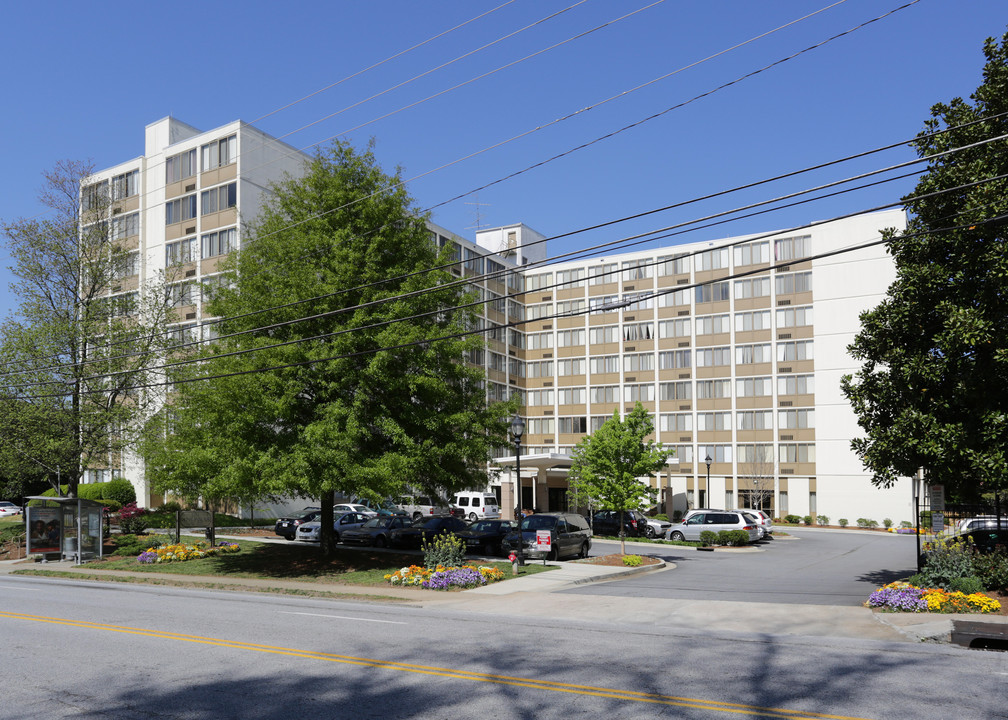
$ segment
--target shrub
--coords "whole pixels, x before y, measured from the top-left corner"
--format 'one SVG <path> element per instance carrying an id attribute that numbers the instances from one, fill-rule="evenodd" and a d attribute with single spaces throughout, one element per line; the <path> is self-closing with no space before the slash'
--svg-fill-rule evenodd
<path id="1" fill-rule="evenodd" d="M 118 514 L 118 522 L 121 532 L 125 534 L 140 534 L 147 528 L 146 509 L 137 507 L 136 502 L 130 502 L 122 507 Z"/>
<path id="2" fill-rule="evenodd" d="M 856 521 L 858 527 L 860 528 L 864 528 L 868 527 L 869 520 L 865 518 L 858 518 Z"/>
<path id="3" fill-rule="evenodd" d="M 910 521 L 904 520 L 900 522 L 899 527 L 902 529 L 909 529 L 913 527 L 912 523 Z"/>
<path id="4" fill-rule="evenodd" d="M 735 546 L 741 546 L 750 542 L 750 537 L 748 531 L 737 529 L 727 531 L 728 535 L 728 544 Z"/>
<path id="5" fill-rule="evenodd" d="M 160 509 L 162 512 L 169 513 L 176 513 L 182 510 L 181 504 L 177 501 L 169 501 L 164 503 Z"/>
<path id="6" fill-rule="evenodd" d="M 798 524 L 801 519 L 798 515 L 789 514 L 785 516 L 785 522 L 789 524 Z"/>
<path id="7" fill-rule="evenodd" d="M 103 484 L 102 493 L 101 497 L 106 500 L 113 501 L 124 507 L 130 503 L 136 503 L 136 495 L 134 487 L 130 481 L 125 478 L 120 477 Z"/>
<path id="8" fill-rule="evenodd" d="M 984 555 L 979 555 L 973 558 L 973 567 L 975 575 L 980 581 L 984 589 L 991 590 L 1008 591 L 1008 550 L 999 549 L 994 552 Z"/>
<path id="9" fill-rule="evenodd" d="M 817 521 L 819 525 L 823 526 L 829 524 L 829 517 L 824 515 L 817 515 Z"/>
<path id="10" fill-rule="evenodd" d="M 657 514 L 653 517 L 658 520 L 668 522 L 669 520 L 667 514 Z"/>
<path id="11" fill-rule="evenodd" d="M 892 519 L 888 518 L 884 518 L 883 523 L 884 527 L 887 529 L 891 528 L 893 526 L 893 522 Z"/>
<path id="12" fill-rule="evenodd" d="M 949 584 L 949 590 L 952 592 L 960 592 L 967 595 L 981 592 L 983 589 L 981 581 L 976 577 L 970 576 L 952 579 Z"/>
<path id="13" fill-rule="evenodd" d="M 848 524 L 848 519 L 844 518 L 840 518 L 838 521 L 840 527 L 845 528 Z"/>
<path id="14" fill-rule="evenodd" d="M 709 530 L 705 530 L 700 532 L 700 542 L 703 547 L 712 547 L 718 543 L 718 534 Z"/>
<path id="15" fill-rule="evenodd" d="M 813 517 L 810 515 L 805 515 L 807 516 L 803 516 L 802 521 L 803 521 L 805 525 L 809 526 L 813 525 Z"/>
<path id="16" fill-rule="evenodd" d="M 465 543 L 455 535 L 447 533 L 442 533 L 434 536 L 428 543 L 425 539 L 420 545 L 423 552 L 425 567 L 433 570 L 439 566 L 448 567 L 462 566 L 465 553 Z"/>
<path id="17" fill-rule="evenodd" d="M 959 541 L 948 541 L 938 540 L 925 546 L 925 560 L 923 570 L 917 575 L 921 587 L 938 588 L 949 590 L 953 581 L 960 578 L 976 577 L 973 567 L 974 554 L 970 543 Z"/>
<path id="18" fill-rule="evenodd" d="M 868 527 L 871 528 L 877 528 L 879 524 L 878 523 L 877 521 L 869 519 L 868 522 Z"/>
<path id="19" fill-rule="evenodd" d="M 636 567 L 642 565 L 642 559 L 640 555 L 624 555 L 623 560 L 624 565 L 631 567 Z"/>
<path id="20" fill-rule="evenodd" d="M 150 548 L 155 548 L 168 544 L 172 541 L 168 536 L 158 535 L 146 535 L 142 536 L 132 535 L 120 535 L 116 537 L 116 543 L 115 548 L 112 554 L 119 556 L 136 556 Z"/>
<path id="21" fill-rule="evenodd" d="M 932 523 L 932 511 L 928 510 L 920 511 L 920 523 L 921 527 L 930 528 Z"/>

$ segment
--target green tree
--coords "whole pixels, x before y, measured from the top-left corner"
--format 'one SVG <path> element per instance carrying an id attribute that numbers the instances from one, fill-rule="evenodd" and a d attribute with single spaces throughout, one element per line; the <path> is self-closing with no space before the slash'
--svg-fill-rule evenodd
<path id="1" fill-rule="evenodd" d="M 225 376 L 178 384 L 161 418 L 168 427 L 154 427 L 145 449 L 149 476 L 157 486 L 186 496 L 250 498 L 287 495 L 318 499 L 322 509 L 322 552 L 332 552 L 332 508 L 335 492 L 379 498 L 395 494 L 405 485 L 436 495 L 487 484 L 486 467 L 491 448 L 507 444 L 507 421 L 517 402 L 487 406 L 482 371 L 465 364 L 466 352 L 483 346 L 482 336 L 454 337 L 473 326 L 472 311 L 457 308 L 469 296 L 447 271 L 429 271 L 441 263 L 424 220 L 413 213 L 399 178 L 382 173 L 370 149 L 362 153 L 338 142 L 307 165 L 304 176 L 279 182 L 243 245 L 226 266 L 225 281 L 210 289 L 210 313 L 223 318 L 218 341 L 204 353 L 200 365 L 182 365 L 172 372 L 176 380 Z"/>
<path id="2" fill-rule="evenodd" d="M 641 509 L 645 501 L 653 503 L 656 490 L 641 482 L 641 478 L 652 477 L 665 463 L 671 452 L 647 438 L 653 434 L 654 427 L 650 415 L 638 401 L 633 409 L 622 421 L 617 410 L 598 430 L 582 439 L 574 449 L 569 477 L 570 486 L 577 494 L 620 512 L 621 553 L 626 553 L 623 526 L 624 511 Z"/>
<path id="3" fill-rule="evenodd" d="M 43 216 L 0 223 L 6 247 L 13 261 L 11 290 L 20 298 L 19 309 L 0 326 L 0 410 L 4 436 L 11 439 L 0 448 L 0 464 L 32 463 L 55 484 L 57 471 L 73 496 L 84 468 L 119 466 L 122 454 L 135 440 L 152 398 L 134 390 L 150 380 L 152 362 L 163 354 L 168 313 L 163 277 L 140 286 L 137 271 L 140 251 L 131 249 L 133 225 L 124 222 L 122 198 L 114 197 L 107 180 L 94 180 L 90 164 L 64 160 L 47 173 L 39 199 L 48 211 Z"/>
<path id="4" fill-rule="evenodd" d="M 849 351 L 862 364 L 856 375 L 844 377 L 842 386 L 866 434 L 851 443 L 878 486 L 890 487 L 899 476 L 912 476 L 923 466 L 933 481 L 944 483 L 956 498 L 964 499 L 1005 488 L 1008 471 L 1008 258 L 1003 217 L 1008 210 L 1008 181 L 1001 179 L 929 197 L 913 198 L 1008 174 L 1008 142 L 1002 139 L 931 160 L 913 195 L 905 199 L 910 216 L 907 230 L 901 234 L 889 233 L 888 249 L 894 258 L 897 276 L 881 305 L 861 315 L 861 329 Z M 913 144 L 921 157 L 1008 134 L 1008 43 L 1008 33 L 999 44 L 992 38 L 985 43 L 984 81 L 968 102 L 960 98 L 932 107 L 931 117 Z"/>

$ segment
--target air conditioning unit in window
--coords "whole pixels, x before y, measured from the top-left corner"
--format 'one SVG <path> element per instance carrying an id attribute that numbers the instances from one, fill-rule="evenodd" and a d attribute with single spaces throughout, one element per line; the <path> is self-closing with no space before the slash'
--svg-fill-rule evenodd
<path id="1" fill-rule="evenodd" d="M 195 233 L 196 229 L 196 226 L 191 226 L 186 228 L 185 229 L 185 233 L 188 234 Z"/>
<path id="2" fill-rule="evenodd" d="M 679 379 L 688 379 L 692 376 L 690 373 L 680 373 L 679 375 Z"/>
<path id="3" fill-rule="evenodd" d="M 792 335 L 791 333 L 779 333 L 778 335 L 778 339 L 780 340 L 784 340 L 791 339 Z"/>
<path id="4" fill-rule="evenodd" d="M 186 313 L 185 318 L 187 320 L 195 319 L 196 317 L 196 313 L 194 312 L 188 312 L 190 313 Z"/>
<path id="5" fill-rule="evenodd" d="M 543 354 L 543 358 L 551 358 L 553 357 L 553 353 L 551 352 L 549 353 L 545 353 Z"/>
<path id="6" fill-rule="evenodd" d="M 690 410 L 692 405 L 688 404 L 684 404 L 686 405 L 681 405 L 679 406 L 679 410 Z"/>
<path id="7" fill-rule="evenodd" d="M 791 304 L 791 303 L 790 299 L 782 299 L 777 301 L 777 305 L 780 306 L 787 306 Z"/>
<path id="8" fill-rule="evenodd" d="M 184 192 L 190 192 L 195 190 L 196 189 L 196 185 L 197 184 L 193 183 L 185 186 L 185 188 Z"/>
<path id="9" fill-rule="evenodd" d="M 682 317 L 683 316 L 689 316 L 691 311 L 687 310 L 681 310 L 683 311 L 678 311 L 678 316 Z"/>
<path id="10" fill-rule="evenodd" d="M 194 269 L 190 269 L 185 272 L 185 277 L 190 277 L 195 276 L 196 272 L 196 270 Z"/>
<path id="11" fill-rule="evenodd" d="M 682 285 L 690 283 L 688 278 L 681 278 L 676 281 L 677 286 L 678 285 Z"/>
<path id="12" fill-rule="evenodd" d="M 785 435 L 781 434 L 779 439 L 782 441 L 790 441 L 794 440 L 794 436 L 792 435 Z"/>
<path id="13" fill-rule="evenodd" d="M 678 343 L 678 347 L 689 347 L 690 344 L 689 341 L 681 341 Z"/>
<path id="14" fill-rule="evenodd" d="M 795 473 L 795 470 L 792 468 L 781 468 L 780 473 L 786 475 L 790 475 Z"/>
<path id="15" fill-rule="evenodd" d="M 791 407 L 794 403 L 791 401 L 779 401 L 779 407 Z"/>

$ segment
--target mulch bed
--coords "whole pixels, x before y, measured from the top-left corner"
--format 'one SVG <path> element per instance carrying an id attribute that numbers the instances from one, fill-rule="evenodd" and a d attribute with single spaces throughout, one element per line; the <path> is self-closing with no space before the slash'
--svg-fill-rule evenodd
<path id="1" fill-rule="evenodd" d="M 625 566 L 623 559 L 625 555 L 618 553 L 608 555 L 590 558 L 578 561 L 583 563 L 606 566 L 616 566 L 621 567 Z M 661 563 L 660 559 L 645 555 L 641 555 L 641 566 L 656 565 Z"/>

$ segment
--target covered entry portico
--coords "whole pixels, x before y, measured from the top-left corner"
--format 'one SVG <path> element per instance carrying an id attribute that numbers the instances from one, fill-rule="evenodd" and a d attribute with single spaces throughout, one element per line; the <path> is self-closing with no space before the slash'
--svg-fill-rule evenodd
<path id="1" fill-rule="evenodd" d="M 520 456 L 521 478 L 521 509 L 527 511 L 558 511 L 567 510 L 566 493 L 568 487 L 567 476 L 572 463 L 570 456 L 557 453 L 526 454 Z M 502 517 L 515 520 L 515 510 L 518 506 L 516 490 L 516 457 L 512 455 L 498 458 L 496 464 L 502 471 L 500 475 Z"/>

